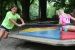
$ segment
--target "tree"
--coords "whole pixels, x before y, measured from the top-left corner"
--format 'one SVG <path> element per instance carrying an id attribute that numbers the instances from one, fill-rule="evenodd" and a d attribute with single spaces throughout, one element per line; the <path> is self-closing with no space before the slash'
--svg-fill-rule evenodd
<path id="1" fill-rule="evenodd" d="M 46 14 L 46 10 L 47 2 L 46 1 L 48 0 L 39 0 L 40 4 L 39 8 L 40 6 L 39 10 L 40 8 L 40 14 L 39 14 L 41 18 L 41 21 L 43 21 L 47 20 Z"/>
<path id="2" fill-rule="evenodd" d="M 30 0 L 21 0 L 22 10 L 22 15 L 24 20 L 26 21 L 30 21 L 29 12 Z"/>

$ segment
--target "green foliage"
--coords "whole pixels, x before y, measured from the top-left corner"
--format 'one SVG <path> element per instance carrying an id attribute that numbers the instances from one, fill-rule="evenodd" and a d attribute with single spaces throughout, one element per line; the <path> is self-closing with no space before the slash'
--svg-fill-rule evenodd
<path id="1" fill-rule="evenodd" d="M 47 2 L 47 18 L 51 18 L 55 15 L 56 7 L 54 7 L 55 2 Z"/>
<path id="2" fill-rule="evenodd" d="M 21 8 L 20 0 L 3 0 L 3 2 L 2 0 L 0 4 L 2 5 L 2 6 L 0 10 L 2 11 L 1 14 L 1 15 L 5 16 L 6 12 L 10 9 L 10 7 L 14 5 L 18 6 L 21 10 L 22 12 L 22 6 Z"/>
<path id="3" fill-rule="evenodd" d="M 31 20 L 37 19 L 39 15 L 39 1 L 38 0 L 34 0 L 34 1 L 30 6 L 30 16 Z"/>
<path id="4" fill-rule="evenodd" d="M 55 15 L 55 11 L 60 8 L 63 7 L 64 7 L 66 13 L 70 13 L 72 9 L 75 9 L 75 0 L 47 0 L 47 10 L 46 15 L 47 13 L 47 18 L 51 18 Z M 4 17 L 8 9 L 13 5 L 17 5 L 21 10 L 22 13 L 22 6 L 20 2 L 22 0 L 0 0 L 0 11 L 3 11 L 1 12 L 0 13 L 3 17 Z M 39 18 L 39 0 L 30 0 L 31 5 L 30 6 L 30 13 L 29 13 L 31 20 L 33 20 Z"/>
<path id="5" fill-rule="evenodd" d="M 46 11 L 47 15 L 47 18 L 53 18 L 54 14 L 55 16 L 55 11 L 61 8 L 64 8 L 66 14 L 67 13 L 71 13 L 74 8 L 75 10 L 75 2 L 74 4 L 75 0 L 47 0 L 47 13 Z"/>

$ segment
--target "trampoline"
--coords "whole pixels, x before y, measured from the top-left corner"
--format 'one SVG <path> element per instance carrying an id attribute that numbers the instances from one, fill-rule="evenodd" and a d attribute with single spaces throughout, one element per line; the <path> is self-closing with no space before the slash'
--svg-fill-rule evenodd
<path id="1" fill-rule="evenodd" d="M 23 29 L 23 30 L 19 31 L 19 34 L 12 34 L 12 35 L 9 35 L 9 37 L 12 37 L 12 38 L 18 38 L 18 39 L 28 40 L 28 41 L 37 42 L 37 43 L 43 43 L 43 44 L 54 45 L 56 46 L 57 45 L 57 46 L 71 46 L 71 45 L 75 45 L 75 32 L 66 32 L 61 30 L 61 26 L 59 26 L 58 24 L 54 25 L 53 24 L 47 24 L 47 25 L 44 25 L 42 24 L 41 26 L 39 24 L 38 25 L 36 24 L 36 26 L 40 26 L 40 27 L 31 27 L 31 28 Z M 43 25 L 44 27 L 41 27 Z M 47 26 L 46 28 L 45 26 Z"/>

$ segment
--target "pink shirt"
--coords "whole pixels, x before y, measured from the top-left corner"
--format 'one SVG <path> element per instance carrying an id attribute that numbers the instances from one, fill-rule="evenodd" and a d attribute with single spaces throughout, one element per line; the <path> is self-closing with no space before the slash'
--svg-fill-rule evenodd
<path id="1" fill-rule="evenodd" d="M 63 24 L 66 25 L 64 24 L 69 24 L 70 23 L 71 15 L 67 14 L 63 14 L 59 16 L 59 23 Z"/>

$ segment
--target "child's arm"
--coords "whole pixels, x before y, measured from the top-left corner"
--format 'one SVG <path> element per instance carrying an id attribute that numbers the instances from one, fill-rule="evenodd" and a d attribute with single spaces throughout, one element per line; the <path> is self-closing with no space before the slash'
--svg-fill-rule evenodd
<path id="1" fill-rule="evenodd" d="M 22 25 L 15 22 L 13 19 L 8 19 L 15 25 L 21 27 Z"/>
<path id="2" fill-rule="evenodd" d="M 24 21 L 21 17 L 19 18 L 22 23 L 22 25 L 25 25 L 25 22 Z"/>
<path id="3" fill-rule="evenodd" d="M 60 14 L 59 19 L 59 24 L 61 25 L 65 25 L 64 20 L 63 22 L 63 18 Z"/>
<path id="4" fill-rule="evenodd" d="M 75 21 L 75 18 L 73 17 L 69 14 L 68 13 L 68 17 L 73 20 Z"/>
<path id="5" fill-rule="evenodd" d="M 73 17 L 70 18 L 75 21 L 75 18 Z"/>
<path id="6" fill-rule="evenodd" d="M 62 16 L 59 16 L 59 24 L 62 24 Z"/>

